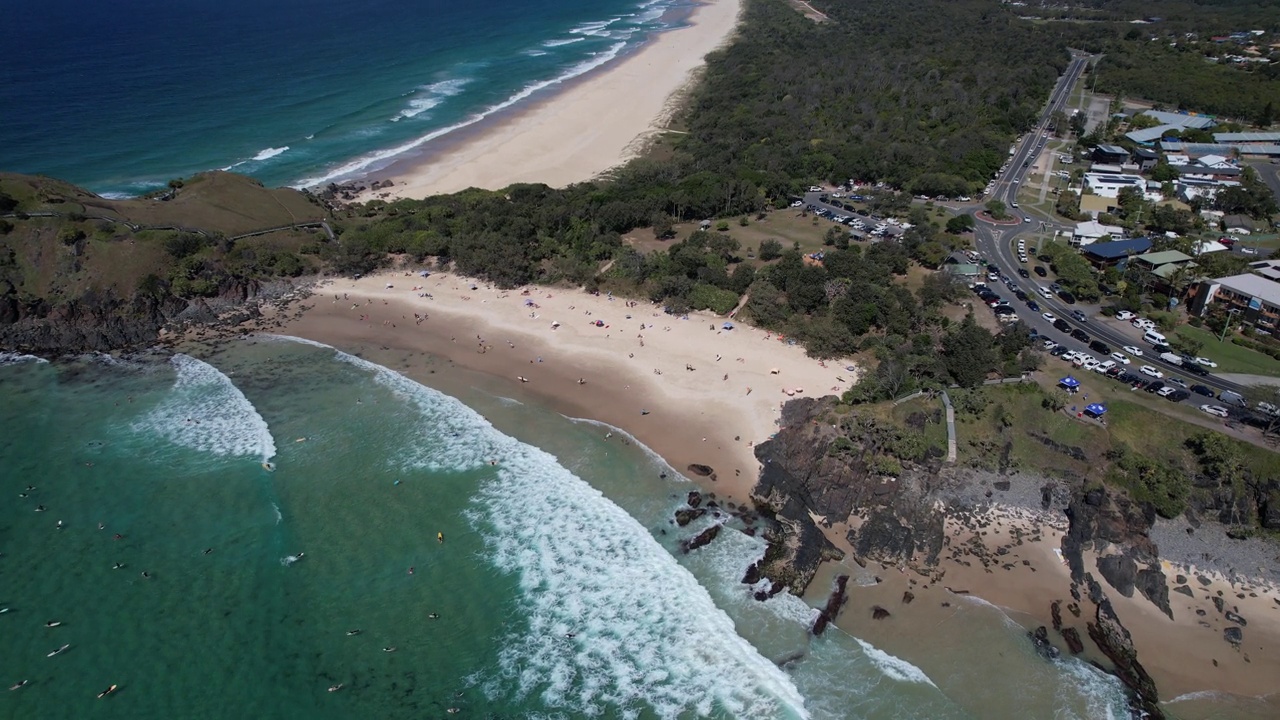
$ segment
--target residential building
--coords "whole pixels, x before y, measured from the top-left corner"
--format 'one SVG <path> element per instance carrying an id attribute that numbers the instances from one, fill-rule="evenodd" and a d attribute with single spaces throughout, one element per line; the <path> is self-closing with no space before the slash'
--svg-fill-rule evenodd
<path id="1" fill-rule="evenodd" d="M 1094 148 L 1092 155 L 1092 159 L 1097 163 L 1121 164 L 1127 162 L 1129 158 L 1129 153 L 1125 148 L 1113 145 L 1102 144 Z"/>
<path id="2" fill-rule="evenodd" d="M 1082 256 L 1093 265 L 1100 269 L 1111 266 L 1122 267 L 1126 264 L 1129 258 L 1149 251 L 1153 244 L 1149 238 L 1142 237 L 1130 239 L 1091 243 L 1082 249 Z"/>
<path id="3" fill-rule="evenodd" d="M 1138 167 L 1140 172 L 1148 172 L 1158 164 L 1160 156 L 1159 153 L 1151 149 L 1139 147 L 1134 151 L 1133 156 L 1135 163 Z"/>
<path id="4" fill-rule="evenodd" d="M 1118 226 L 1106 225 L 1093 220 L 1078 223 L 1072 233 L 1071 244 L 1078 247 L 1090 245 L 1097 242 L 1104 236 L 1109 236 L 1113 239 L 1119 239 L 1123 237 L 1124 229 Z"/>
<path id="5" fill-rule="evenodd" d="M 1110 198 L 1116 198 L 1121 190 L 1127 187 L 1131 187 L 1146 195 L 1146 180 L 1139 175 L 1105 173 L 1103 174 L 1090 172 L 1084 176 L 1084 187 L 1094 194 Z"/>
<path id="6" fill-rule="evenodd" d="M 1144 146 L 1150 146 L 1159 141 L 1167 134 L 1192 129 L 1206 129 L 1216 124 L 1211 118 L 1195 115 L 1149 110 L 1140 114 L 1156 120 L 1160 124 L 1155 127 L 1137 130 L 1126 133 L 1126 137 L 1137 144 Z"/>
<path id="7" fill-rule="evenodd" d="M 1235 310 L 1238 321 L 1253 324 L 1272 332 L 1280 321 L 1280 282 L 1252 273 L 1247 273 L 1203 282 L 1192 304 L 1192 312 L 1203 316 L 1215 304 L 1227 310 Z"/>
<path id="8" fill-rule="evenodd" d="M 1198 267 L 1192 258 L 1184 253 L 1174 250 L 1163 251 L 1134 256 L 1128 263 L 1128 268 L 1136 268 L 1146 280 L 1147 284 L 1150 289 L 1172 295 L 1185 288 L 1182 282 L 1174 283 L 1175 279 L 1184 281 L 1192 279 L 1183 272 L 1179 278 L 1180 271 Z"/>

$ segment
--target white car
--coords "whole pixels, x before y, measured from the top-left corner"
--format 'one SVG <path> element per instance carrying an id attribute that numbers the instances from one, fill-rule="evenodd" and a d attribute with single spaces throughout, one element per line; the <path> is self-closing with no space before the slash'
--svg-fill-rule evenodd
<path id="1" fill-rule="evenodd" d="M 1061 360 L 1068 362 L 1074 362 L 1080 354 L 1076 351 L 1069 351 L 1061 356 Z"/>
<path id="2" fill-rule="evenodd" d="M 1167 386 L 1160 389 L 1155 393 L 1161 397 L 1167 397 L 1177 391 L 1178 388 L 1171 386 Z"/>
<path id="3" fill-rule="evenodd" d="M 1163 377 L 1163 373 L 1152 366 L 1144 365 L 1139 368 L 1139 371 L 1143 374 L 1158 379 Z"/>
<path id="4" fill-rule="evenodd" d="M 1046 350 L 1051 350 L 1057 346 L 1057 343 L 1051 340 L 1045 340 L 1042 347 Z"/>
<path id="5" fill-rule="evenodd" d="M 1119 311 L 1116 315 L 1116 319 L 1123 321 L 1127 321 L 1131 320 L 1136 317 L 1134 313 L 1130 311 L 1125 310 L 1123 311 Z"/>
<path id="6" fill-rule="evenodd" d="M 1229 413 L 1227 409 L 1221 406 L 1204 404 L 1198 407 L 1203 412 L 1219 417 L 1224 418 L 1228 417 Z"/>
<path id="7" fill-rule="evenodd" d="M 1197 364 L 1204 367 L 1213 368 L 1217 368 L 1217 363 L 1205 357 L 1195 357 L 1194 360 Z"/>
<path id="8" fill-rule="evenodd" d="M 1117 366 L 1116 362 L 1113 360 L 1107 360 L 1100 363 L 1092 370 L 1101 374 L 1106 372 Z"/>
<path id="9" fill-rule="evenodd" d="M 1051 299 L 1054 297 L 1053 293 L 1045 288 L 1041 287 L 1037 287 L 1038 293 L 1043 297 L 1047 299 Z"/>
<path id="10" fill-rule="evenodd" d="M 1099 361 L 1091 357 L 1090 356 L 1082 365 L 1083 369 L 1092 371 L 1097 369 L 1101 364 Z"/>
<path id="11" fill-rule="evenodd" d="M 1124 365 L 1128 365 L 1132 362 L 1127 356 L 1120 352 L 1113 352 L 1110 356 L 1115 362 Z"/>
<path id="12" fill-rule="evenodd" d="M 795 208 L 800 207 L 804 204 L 802 200 L 796 200 L 796 201 L 791 202 L 790 207 Z"/>
<path id="13" fill-rule="evenodd" d="M 1137 328 L 1147 330 L 1154 329 L 1156 326 L 1155 322 L 1148 319 L 1140 318 L 1134 318 L 1131 322 L 1132 325 Z"/>
<path id="14" fill-rule="evenodd" d="M 1057 319 L 1055 315 L 1049 312 L 1046 312 L 1041 315 L 1045 320 L 1051 323 L 1055 322 Z"/>
<path id="15" fill-rule="evenodd" d="M 989 272 L 986 279 L 990 282 L 996 282 L 1000 279 L 998 274 L 993 272 Z"/>
<path id="16" fill-rule="evenodd" d="M 808 192 L 820 192 L 824 189 L 819 186 L 810 186 L 808 190 L 810 191 Z"/>
<path id="17" fill-rule="evenodd" d="M 1125 346 L 1121 349 L 1133 356 L 1138 357 L 1143 357 L 1143 350 L 1136 346 Z"/>

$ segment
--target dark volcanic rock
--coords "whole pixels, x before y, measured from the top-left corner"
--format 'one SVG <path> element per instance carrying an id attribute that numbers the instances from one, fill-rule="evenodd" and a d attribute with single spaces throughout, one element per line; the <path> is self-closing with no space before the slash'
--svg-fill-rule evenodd
<path id="1" fill-rule="evenodd" d="M 1243 617 L 1236 613 L 1231 611 L 1224 611 L 1224 617 L 1230 622 L 1235 623 L 1241 626 L 1247 626 L 1247 622 Z"/>
<path id="2" fill-rule="evenodd" d="M 697 491 L 689 491 L 687 498 L 687 504 L 692 508 L 698 508 L 702 502 L 702 495 Z"/>
<path id="3" fill-rule="evenodd" d="M 1048 629 L 1043 625 L 1038 627 L 1033 631 L 1027 633 L 1039 655 L 1048 660 L 1053 660 L 1059 657 L 1060 651 L 1048 641 Z"/>
<path id="4" fill-rule="evenodd" d="M 835 580 L 833 589 L 825 606 L 816 619 L 811 630 L 816 637 L 822 635 L 828 624 L 835 620 L 840 610 L 847 601 L 846 589 L 849 575 L 839 575 Z"/>
<path id="5" fill-rule="evenodd" d="M 686 508 L 682 508 L 675 511 L 675 519 L 679 527 L 687 526 L 692 521 L 705 515 L 707 511 L 702 508 L 696 508 L 692 509 Z"/>
<path id="6" fill-rule="evenodd" d="M 1104 599 L 1096 605 L 1095 619 L 1087 624 L 1088 633 L 1098 647 L 1114 664 L 1116 675 L 1134 692 L 1137 706 L 1150 718 L 1157 720 L 1165 717 L 1160 706 L 1155 683 L 1139 662 L 1130 633 L 1122 626 L 1109 601 Z"/>
<path id="7" fill-rule="evenodd" d="M 1186 596 L 1194 598 L 1194 594 L 1190 587 L 1186 585 L 1181 585 L 1174 588 L 1173 591 L 1186 595 Z"/>
<path id="8" fill-rule="evenodd" d="M 891 617 L 889 610 L 877 605 L 872 607 L 872 619 L 879 620 Z"/>
<path id="9" fill-rule="evenodd" d="M 701 464 L 691 464 L 687 466 L 687 470 L 692 474 L 703 477 L 710 477 L 715 474 L 713 469 L 709 466 Z"/>
<path id="10" fill-rule="evenodd" d="M 681 542 L 682 551 L 687 554 L 692 551 L 708 544 L 718 536 L 722 525 L 713 525 L 692 538 Z"/>
<path id="11" fill-rule="evenodd" d="M 1070 521 L 1069 531 L 1062 541 L 1062 549 L 1071 571 L 1073 581 L 1081 582 L 1085 574 L 1083 553 L 1087 550 L 1111 553 L 1098 559 L 1098 570 L 1110 585 L 1127 597 L 1132 597 L 1134 588 L 1171 618 L 1172 611 L 1169 605 L 1167 583 L 1159 563 L 1158 548 L 1148 535 L 1156 515 L 1150 505 L 1136 503 L 1119 493 L 1111 493 L 1100 487 L 1093 487 L 1073 499 L 1066 512 Z M 1096 592 L 1090 591 L 1095 603 L 1103 596 L 1100 589 Z"/>
<path id="12" fill-rule="evenodd" d="M 1074 627 L 1066 627 L 1060 632 L 1067 645 L 1069 650 L 1073 655 L 1078 654 L 1083 651 L 1084 645 L 1079 633 Z"/>
<path id="13" fill-rule="evenodd" d="M 902 600 L 903 604 L 910 604 L 915 598 L 914 594 L 909 591 L 904 591 Z"/>
<path id="14" fill-rule="evenodd" d="M 1224 629 L 1224 640 L 1237 647 L 1242 643 L 1243 637 L 1242 629 L 1235 626 L 1231 626 Z"/>
<path id="15" fill-rule="evenodd" d="M 1137 574 L 1137 567 L 1135 562 L 1129 557 L 1122 555 L 1115 555 L 1098 558 L 1097 565 L 1100 573 L 1110 585 L 1126 597 L 1132 597 Z"/>

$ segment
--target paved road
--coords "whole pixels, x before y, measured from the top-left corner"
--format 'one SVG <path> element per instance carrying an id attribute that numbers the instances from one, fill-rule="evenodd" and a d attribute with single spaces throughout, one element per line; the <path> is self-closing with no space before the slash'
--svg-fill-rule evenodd
<path id="1" fill-rule="evenodd" d="M 1005 172 L 997 180 L 991 196 L 1005 202 L 1020 221 L 1017 225 L 997 225 L 979 220 L 975 232 L 977 250 L 985 261 L 998 267 L 1001 274 L 1022 290 L 1041 307 L 1041 312 L 1032 311 L 1024 305 L 1018 308 L 1018 316 L 1026 326 L 1068 348 L 1098 356 L 1088 345 L 1056 329 L 1040 313 L 1046 311 L 1066 321 L 1074 328 L 1078 327 L 1094 339 L 1101 340 L 1115 350 L 1132 344 L 1145 350 L 1145 355 L 1126 368 L 1133 373 L 1144 363 L 1164 372 L 1166 381 L 1171 376 L 1184 378 L 1189 385 L 1204 384 L 1216 390 L 1244 391 L 1244 386 L 1214 375 L 1202 379 L 1189 374 L 1179 367 L 1160 360 L 1148 345 L 1141 341 L 1141 332 L 1128 326 L 1123 331 L 1103 324 L 1095 317 L 1092 322 L 1080 323 L 1071 319 L 1070 311 L 1083 308 L 1063 302 L 1058 298 L 1047 299 L 1038 295 L 1036 287 L 1050 284 L 1034 275 L 1029 280 L 1018 277 L 1018 268 L 1031 268 L 1019 262 L 1014 247 L 1017 237 L 1033 229 L 1035 225 L 1022 222 L 1029 214 L 1013 208 L 1019 187 L 1035 157 L 1043 147 L 1044 134 L 1052 114 L 1062 106 L 1087 62 L 1087 58 L 1080 57 L 1074 59 L 1060 78 L 1036 126 L 1019 144 Z M 1196 406 L 1217 402 L 1194 394 L 1185 402 Z M 993 282 L 990 289 L 1003 296 L 1013 295 L 1013 288 L 1001 288 L 1001 283 Z M 1103 383 L 1114 381 L 1099 378 Z M 1010 303 L 1018 302 L 1009 296 Z"/>

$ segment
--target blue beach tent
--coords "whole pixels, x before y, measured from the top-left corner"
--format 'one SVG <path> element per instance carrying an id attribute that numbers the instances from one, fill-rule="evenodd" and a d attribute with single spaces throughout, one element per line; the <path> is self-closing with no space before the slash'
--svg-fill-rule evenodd
<path id="1" fill-rule="evenodd" d="M 1080 382 L 1072 376 L 1068 376 L 1063 378 L 1059 381 L 1059 385 L 1068 389 L 1073 390 L 1079 387 Z"/>
<path id="2" fill-rule="evenodd" d="M 1097 403 L 1086 405 L 1084 412 L 1092 417 L 1099 417 L 1106 413 L 1107 409 L 1104 405 Z"/>

